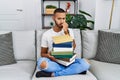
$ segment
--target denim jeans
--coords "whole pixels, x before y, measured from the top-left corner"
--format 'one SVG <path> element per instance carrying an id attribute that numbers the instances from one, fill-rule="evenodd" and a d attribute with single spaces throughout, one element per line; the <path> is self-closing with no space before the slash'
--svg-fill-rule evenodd
<path id="1" fill-rule="evenodd" d="M 71 75 L 80 73 L 84 71 L 87 71 L 89 69 L 90 65 L 91 64 L 89 64 L 83 59 L 78 59 L 80 58 L 75 59 L 75 63 L 74 61 L 71 65 L 67 66 L 64 66 L 59 64 L 55 62 L 50 60 L 50 59 L 43 57 L 41 58 L 39 58 L 37 63 L 38 69 L 48 72 L 53 72 L 54 76 L 58 76 Z M 43 62 L 41 61 L 46 61 L 47 67 L 45 69 L 41 69 L 40 66 L 40 64 Z"/>

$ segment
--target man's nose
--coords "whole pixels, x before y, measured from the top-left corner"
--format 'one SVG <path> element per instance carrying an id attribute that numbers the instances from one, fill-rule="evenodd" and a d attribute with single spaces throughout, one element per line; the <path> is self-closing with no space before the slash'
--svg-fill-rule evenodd
<path id="1" fill-rule="evenodd" d="M 61 23 L 64 23 L 64 20 L 62 18 Z"/>

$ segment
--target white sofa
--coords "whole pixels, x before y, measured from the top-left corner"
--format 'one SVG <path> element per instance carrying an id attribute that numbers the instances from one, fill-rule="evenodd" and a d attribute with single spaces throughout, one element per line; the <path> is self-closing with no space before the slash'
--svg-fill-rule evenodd
<path id="1" fill-rule="evenodd" d="M 31 80 L 32 78 L 32 76 L 34 72 L 36 64 L 35 49 L 35 31 L 12 31 L 13 41 L 13 46 L 15 58 L 17 62 L 18 63 L 13 64 L 0 66 L 0 80 Z M 10 31 L 0 31 L 0 34 L 8 33 Z"/>
<path id="2" fill-rule="evenodd" d="M 34 75 L 32 79 L 33 80 L 97 80 L 95 76 L 89 71 L 88 70 L 86 75 L 79 74 L 67 76 L 53 77 L 43 77 L 37 78 L 36 79 L 35 74 Z M 81 57 L 81 41 L 80 30 L 76 29 L 72 30 L 74 31 L 74 33 L 76 44 L 77 48 L 76 46 L 75 52 L 79 54 L 78 55 L 77 57 Z M 40 56 L 40 47 L 41 37 L 43 32 L 47 30 L 42 30 L 40 31 L 36 31 L 37 33 L 37 60 Z M 37 69 L 37 67 L 35 73 L 39 70 Z"/>
<path id="3" fill-rule="evenodd" d="M 12 31 L 13 33 L 13 43 L 15 58 L 17 62 L 16 64 L 15 64 L 0 66 L 0 80 L 119 80 L 120 78 L 120 65 L 118 64 L 107 63 L 98 61 L 92 59 L 96 54 L 97 47 L 97 43 L 98 31 L 92 30 L 90 30 L 82 31 L 82 36 L 81 36 L 80 35 L 81 34 L 79 30 L 74 29 L 75 40 L 77 45 L 77 47 L 75 50 L 76 53 L 78 53 L 78 56 L 76 57 L 82 57 L 90 59 L 91 66 L 89 72 L 88 70 L 86 75 L 79 74 L 67 76 L 53 77 L 48 77 L 36 78 L 35 75 L 36 71 L 38 71 L 37 67 L 36 66 L 36 61 L 40 56 L 40 44 L 42 33 L 47 30 L 29 31 Z M 0 34 L 3 34 L 7 32 L 8 31 L 0 31 Z M 82 40 L 81 42 L 81 38 L 82 37 Z M 34 36 L 36 35 L 36 37 Z M 35 45 L 36 43 L 36 47 Z M 82 48 L 81 46 L 82 44 Z M 35 33 L 36 31 L 36 34 Z M 84 54 L 81 54 L 82 53 Z"/>
<path id="4" fill-rule="evenodd" d="M 87 31 L 82 31 L 82 47 L 83 57 L 86 58 L 90 59 L 91 67 L 90 66 L 90 71 L 95 75 L 98 80 L 120 80 L 120 64 L 116 64 L 103 62 L 94 60 L 93 58 L 95 57 L 97 49 L 98 41 L 98 31 L 96 30 L 85 30 Z M 112 30 L 110 31 L 118 33 L 120 33 L 120 31 Z M 109 31 L 108 29 L 107 31 Z"/>

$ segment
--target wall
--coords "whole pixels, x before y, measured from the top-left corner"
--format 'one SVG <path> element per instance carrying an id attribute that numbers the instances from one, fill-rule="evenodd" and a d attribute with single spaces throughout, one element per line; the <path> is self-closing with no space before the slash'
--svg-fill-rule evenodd
<path id="1" fill-rule="evenodd" d="M 0 30 L 31 30 L 40 29 L 42 28 L 41 13 L 41 0 L 0 0 L 0 22 L 1 20 L 0 25 Z M 88 12 L 94 17 L 92 18 L 94 21 L 95 7 L 95 0 L 78 0 L 80 4 L 80 6 L 79 6 L 81 10 L 83 10 Z M 2 14 L 2 9 L 5 8 L 8 9 L 8 7 L 10 8 L 11 6 L 15 6 L 14 9 L 14 11 L 18 9 L 19 10 L 15 12 L 15 16 L 13 16 L 14 12 L 13 14 Z M 11 13 L 13 11 L 9 10 L 7 10 Z M 16 7 L 18 6 L 18 3 L 20 7 Z M 16 17 L 16 14 L 20 14 L 18 15 Z M 10 3 L 11 4 L 6 4 L 6 3 Z M 4 7 L 3 6 L 4 4 Z M 20 11 L 21 10 L 23 11 Z"/>
<path id="2" fill-rule="evenodd" d="M 41 0 L 0 0 L 0 30 L 29 30 L 42 29 L 42 27 L 41 22 L 42 24 L 41 17 Z M 89 12 L 93 17 L 92 19 L 94 20 L 95 8 L 95 0 L 79 0 L 80 6 L 78 7 L 82 10 Z M 7 13 L 6 15 L 6 12 L 2 11 L 3 9 L 4 7 L 4 11 L 6 8 L 10 14 Z M 13 7 L 13 13 L 11 10 L 7 9 L 11 7 L 11 6 Z M 16 6 L 20 5 L 19 6 L 19 7 Z M 92 7 L 87 7 L 90 6 Z M 17 10 L 18 8 L 18 12 Z M 16 15 L 17 13 L 17 17 Z M 11 14 L 12 13 L 14 14 Z"/>
<path id="3" fill-rule="evenodd" d="M 41 5 L 40 7 L 41 2 L 40 1 L 42 0 L 0 0 L 0 30 L 31 30 L 40 29 L 41 21 Z"/>
<path id="4" fill-rule="evenodd" d="M 111 10 L 112 2 L 112 0 L 96 0 L 96 8 L 95 23 L 95 29 L 109 29 L 109 23 Z M 113 17 L 111 25 L 111 29 L 119 29 L 120 31 L 120 14 L 119 16 L 120 12 L 120 7 L 119 3 L 120 5 L 120 0 L 115 0 L 115 4 L 113 14 L 113 15 L 112 19 Z"/>
<path id="5" fill-rule="evenodd" d="M 96 5 L 96 0 L 79 0 L 79 9 L 87 12 L 92 15 L 92 18 L 87 17 L 89 18 L 88 19 L 94 20 L 95 18 L 95 5 L 96 7 L 95 3 Z"/>
<path id="6" fill-rule="evenodd" d="M 79 10 L 82 10 L 90 14 L 92 17 L 90 17 L 86 16 L 88 20 L 92 20 L 95 21 L 95 5 L 96 7 L 95 3 L 96 5 L 96 0 L 78 0 L 79 2 Z M 89 27 L 91 27 L 95 25 L 88 24 Z"/>

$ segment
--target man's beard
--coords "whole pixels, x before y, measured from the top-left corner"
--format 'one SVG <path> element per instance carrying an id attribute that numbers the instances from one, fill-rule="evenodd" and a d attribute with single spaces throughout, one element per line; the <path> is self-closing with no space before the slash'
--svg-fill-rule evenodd
<path id="1" fill-rule="evenodd" d="M 63 24 L 62 26 L 63 23 L 59 24 L 57 24 L 56 20 L 55 22 L 56 26 L 60 28 L 63 28 Z"/>

